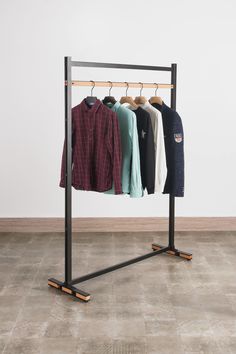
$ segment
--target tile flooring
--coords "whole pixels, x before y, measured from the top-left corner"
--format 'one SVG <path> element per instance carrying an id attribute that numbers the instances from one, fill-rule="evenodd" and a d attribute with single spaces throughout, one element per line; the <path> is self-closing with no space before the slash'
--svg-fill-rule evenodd
<path id="1" fill-rule="evenodd" d="M 217 354 L 236 353 L 236 259 L 235 255 L 236 243 L 236 233 L 230 232 L 177 232 L 176 237 L 176 244 L 181 250 L 193 253 L 193 260 L 189 262 L 179 258 L 163 254 L 80 284 L 80 288 L 90 292 L 92 297 L 90 302 L 84 303 L 47 286 L 47 278 L 52 276 L 62 281 L 64 239 L 61 233 L 40 234 L 0 233 L 0 275 L 1 279 L 0 298 L 0 353 L 5 354 L 163 354 L 201 354 L 210 353 Z M 152 241 L 166 245 L 166 236 L 164 232 L 143 234 L 137 233 L 75 234 L 73 238 L 73 259 L 74 277 L 142 254 L 150 251 Z"/>

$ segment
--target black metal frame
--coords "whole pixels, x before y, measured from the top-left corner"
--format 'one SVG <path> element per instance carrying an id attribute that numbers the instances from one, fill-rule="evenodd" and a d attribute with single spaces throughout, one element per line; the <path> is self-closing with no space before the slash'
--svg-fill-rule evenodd
<path id="1" fill-rule="evenodd" d="M 72 61 L 70 57 L 65 57 L 64 60 L 65 82 L 65 136 L 66 158 L 66 172 L 65 179 L 66 183 L 65 194 L 65 279 L 64 283 L 53 278 L 48 279 L 48 285 L 56 288 L 75 296 L 84 301 L 90 301 L 90 294 L 74 287 L 74 285 L 115 270 L 165 252 L 169 254 L 181 257 L 188 260 L 192 260 L 192 254 L 180 251 L 175 248 L 174 238 L 175 234 L 175 197 L 171 195 L 169 197 L 169 244 L 165 247 L 158 244 L 152 244 L 153 251 L 149 253 L 109 267 L 94 272 L 74 279 L 72 279 L 72 217 L 71 206 L 72 188 L 71 184 L 72 180 L 72 144 L 71 127 L 72 123 L 71 114 L 72 105 L 71 101 L 72 73 L 72 67 L 87 67 L 140 70 L 169 71 L 171 72 L 171 83 L 173 87 L 171 90 L 171 108 L 175 110 L 176 108 L 176 96 L 177 74 L 177 64 L 173 64 L 169 67 L 124 64 L 104 63 L 90 62 Z"/>

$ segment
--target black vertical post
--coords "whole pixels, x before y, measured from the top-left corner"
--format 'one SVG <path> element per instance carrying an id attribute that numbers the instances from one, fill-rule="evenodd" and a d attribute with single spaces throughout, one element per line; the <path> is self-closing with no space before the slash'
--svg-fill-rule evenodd
<path id="1" fill-rule="evenodd" d="M 65 88 L 65 137 L 66 165 L 65 180 L 66 184 L 65 189 L 65 283 L 70 284 L 72 277 L 72 225 L 71 202 L 71 198 L 72 190 L 71 192 L 72 172 L 72 130 L 71 107 L 71 57 L 64 57 L 64 66 Z"/>
<path id="2" fill-rule="evenodd" d="M 175 198 L 172 194 L 169 197 L 169 246 L 171 250 L 175 249 L 174 239 L 175 233 Z M 171 108 L 176 111 L 176 93 L 177 73 L 177 64 L 172 64 L 171 67 L 171 82 L 174 86 L 171 90 Z"/>

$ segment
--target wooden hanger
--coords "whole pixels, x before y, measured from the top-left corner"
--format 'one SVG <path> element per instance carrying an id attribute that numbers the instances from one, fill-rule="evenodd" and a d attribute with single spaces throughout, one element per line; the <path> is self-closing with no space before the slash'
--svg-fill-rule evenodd
<path id="1" fill-rule="evenodd" d="M 135 97 L 135 98 L 134 102 L 138 105 L 145 104 L 147 101 L 146 97 L 145 97 L 141 95 L 142 93 L 143 87 L 143 83 L 140 82 L 141 87 L 140 92 L 140 96 Z"/>
<path id="2" fill-rule="evenodd" d="M 155 92 L 155 96 L 152 96 L 149 100 L 149 101 L 152 105 L 152 103 L 157 103 L 161 105 L 162 105 L 163 101 L 161 97 L 157 96 L 158 83 L 157 85 L 156 83 L 157 88 L 156 86 Z"/>
<path id="3" fill-rule="evenodd" d="M 131 96 L 127 96 L 127 94 L 129 86 L 128 82 L 125 82 L 127 86 L 126 91 L 126 96 L 122 96 L 120 100 L 120 102 L 121 104 L 126 103 L 127 103 L 133 107 L 133 108 L 137 109 L 138 107 L 138 105 L 136 104 Z"/>

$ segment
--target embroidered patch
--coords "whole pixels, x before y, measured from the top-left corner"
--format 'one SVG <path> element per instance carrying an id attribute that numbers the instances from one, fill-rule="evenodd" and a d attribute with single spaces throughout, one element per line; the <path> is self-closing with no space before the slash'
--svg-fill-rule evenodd
<path id="1" fill-rule="evenodd" d="M 177 143 L 183 142 L 182 141 L 182 134 L 180 133 L 176 134 L 174 134 L 174 138 Z"/>

